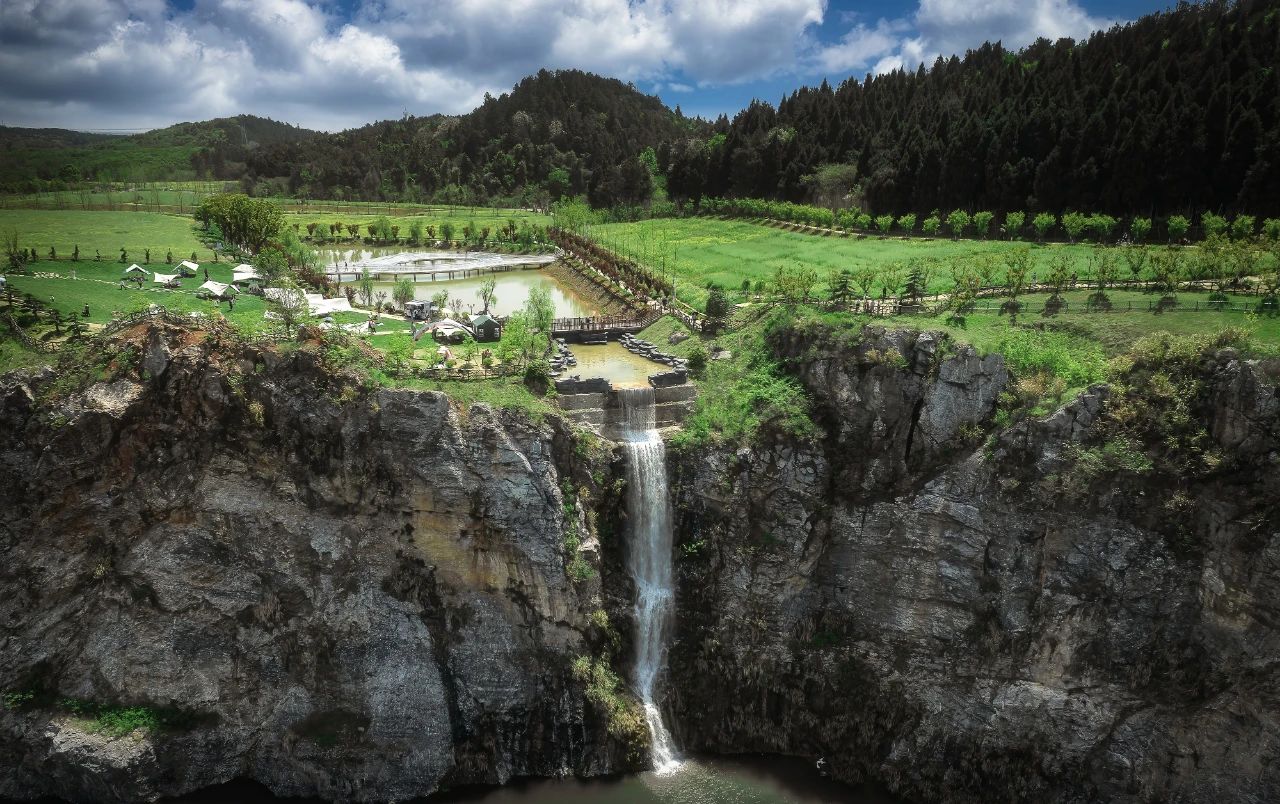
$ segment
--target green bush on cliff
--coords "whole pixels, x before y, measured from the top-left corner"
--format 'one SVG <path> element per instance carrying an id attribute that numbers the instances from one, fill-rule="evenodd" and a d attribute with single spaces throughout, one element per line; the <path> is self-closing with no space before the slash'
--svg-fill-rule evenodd
<path id="1" fill-rule="evenodd" d="M 596 659 L 583 655 L 574 659 L 572 666 L 574 678 L 585 684 L 586 697 L 606 719 L 609 734 L 627 745 L 631 751 L 641 754 L 648 743 L 648 731 L 641 706 L 635 699 L 627 694 L 621 679 L 603 658 Z"/>

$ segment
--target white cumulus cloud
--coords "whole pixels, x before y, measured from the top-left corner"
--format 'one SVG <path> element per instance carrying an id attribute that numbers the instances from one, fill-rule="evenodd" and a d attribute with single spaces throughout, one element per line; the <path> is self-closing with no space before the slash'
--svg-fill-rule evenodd
<path id="1" fill-rule="evenodd" d="M 1088 14 L 1076 0 L 922 0 L 898 17 L 871 22 L 854 13 L 828 14 L 827 0 L 364 0 L 353 13 L 342 13 L 328 0 L 197 0 L 180 10 L 160 0 L 0 0 L 0 124 L 51 125 L 92 129 L 145 128 L 239 113 L 264 115 L 330 131 L 402 114 L 459 113 L 472 108 L 487 92 L 500 93 L 537 69 L 580 68 L 678 93 L 770 79 L 800 84 L 823 75 L 840 76 L 914 66 L 997 38 L 1014 48 L 1040 37 L 1083 36 L 1111 22 Z"/>

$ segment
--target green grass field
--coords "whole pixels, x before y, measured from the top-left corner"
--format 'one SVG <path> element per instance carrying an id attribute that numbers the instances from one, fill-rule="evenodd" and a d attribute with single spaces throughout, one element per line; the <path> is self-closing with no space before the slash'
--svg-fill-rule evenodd
<path id="1" fill-rule="evenodd" d="M 168 250 L 172 249 L 175 259 L 182 260 L 195 251 L 204 259 L 211 259 L 212 253 L 199 241 L 193 228 L 194 221 L 189 217 L 143 212 L 102 212 L 71 210 L 22 210 L 2 209 L 0 213 L 0 234 L 18 233 L 20 247 L 35 248 L 40 258 L 46 258 L 51 246 L 56 248 L 60 262 L 69 259 L 75 246 L 79 245 L 82 263 L 93 261 L 95 250 L 101 251 L 103 261 L 117 262 L 122 247 L 127 248 L 130 262 L 143 263 L 144 249 L 150 249 L 153 263 L 163 261 Z"/>
<path id="2" fill-rule="evenodd" d="M 123 290 L 118 285 L 124 267 L 117 263 L 79 263 L 46 261 L 33 264 L 30 275 L 10 275 L 7 280 L 16 292 L 29 294 L 66 315 L 82 315 L 85 305 L 89 308 L 88 322 L 104 324 L 118 316 L 155 304 L 174 310 L 225 316 L 229 321 L 251 331 L 264 328 L 265 302 L 259 297 L 243 294 L 236 298 L 234 310 L 229 310 L 227 305 L 197 298 L 193 292 L 204 282 L 203 269 L 208 267 L 210 280 L 231 282 L 232 263 L 203 263 L 199 276 L 182 280 L 183 288 L 178 290 L 158 289 L 148 278 L 140 291 L 130 284 Z M 153 263 L 148 269 L 164 272 L 167 266 Z"/>
<path id="3" fill-rule="evenodd" d="M 668 273 L 675 277 L 678 298 L 702 309 L 710 282 L 733 291 L 745 280 L 770 282 L 779 267 L 801 265 L 817 269 L 820 279 L 819 292 L 823 292 L 829 271 L 905 264 L 913 260 L 938 260 L 939 268 L 930 281 L 930 292 L 944 292 L 953 285 L 947 267 L 954 259 L 989 254 L 1001 258 L 1012 250 L 1031 246 L 1034 263 L 1033 274 L 1043 282 L 1050 262 L 1060 255 L 1067 255 L 1080 279 L 1089 276 L 1088 259 L 1096 247 L 1085 244 L 1030 244 L 1023 242 L 887 237 L 846 238 L 795 232 L 745 221 L 708 218 L 654 219 L 630 223 L 604 224 L 591 227 L 589 235 L 607 248 L 630 256 L 657 269 L 665 259 Z M 1117 255 L 1121 279 L 1130 277 L 1122 259 Z"/>

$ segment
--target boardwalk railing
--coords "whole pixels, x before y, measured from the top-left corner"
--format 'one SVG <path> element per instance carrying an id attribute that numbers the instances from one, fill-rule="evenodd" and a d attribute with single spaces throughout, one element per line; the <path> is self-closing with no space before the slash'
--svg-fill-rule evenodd
<path id="1" fill-rule="evenodd" d="M 655 311 L 650 311 L 638 316 L 611 316 L 577 317 L 555 319 L 552 324 L 552 331 L 559 334 L 570 333 L 603 332 L 632 329 L 644 329 L 661 317 L 662 313 Z"/>

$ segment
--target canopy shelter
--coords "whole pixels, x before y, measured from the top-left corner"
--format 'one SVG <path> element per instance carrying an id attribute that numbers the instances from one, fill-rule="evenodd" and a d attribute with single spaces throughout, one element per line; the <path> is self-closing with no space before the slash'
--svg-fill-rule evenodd
<path id="1" fill-rule="evenodd" d="M 135 263 L 126 268 L 124 272 L 124 277 L 131 277 L 149 275 L 147 274 L 151 273 Z"/>
<path id="2" fill-rule="evenodd" d="M 325 316 L 336 312 L 353 311 L 349 301 L 346 297 L 324 298 L 321 294 L 305 293 L 300 290 L 295 290 L 283 288 L 265 288 L 262 295 L 268 300 L 280 303 L 286 302 L 292 293 L 294 301 L 299 294 L 303 297 L 311 314 L 318 316 Z"/>
<path id="3" fill-rule="evenodd" d="M 163 274 L 156 272 L 153 276 L 153 281 L 165 287 L 175 288 L 180 287 L 180 277 L 175 274 Z"/>
<path id="4" fill-rule="evenodd" d="M 176 265 L 176 270 L 179 275 L 188 277 L 196 275 L 199 269 L 199 265 L 193 262 L 185 260 Z"/>
<path id="5" fill-rule="evenodd" d="M 432 336 L 438 341 L 457 343 L 463 342 L 471 333 L 464 325 L 450 318 L 446 318 L 432 324 L 431 329 Z"/>
<path id="6" fill-rule="evenodd" d="M 237 294 L 235 288 L 228 284 L 210 280 L 203 283 L 196 291 L 197 296 L 224 300 Z"/>
<path id="7" fill-rule="evenodd" d="M 238 285 L 242 284 L 253 285 L 259 285 L 262 281 L 262 277 L 252 265 L 240 265 L 233 269 L 233 283 Z"/>

